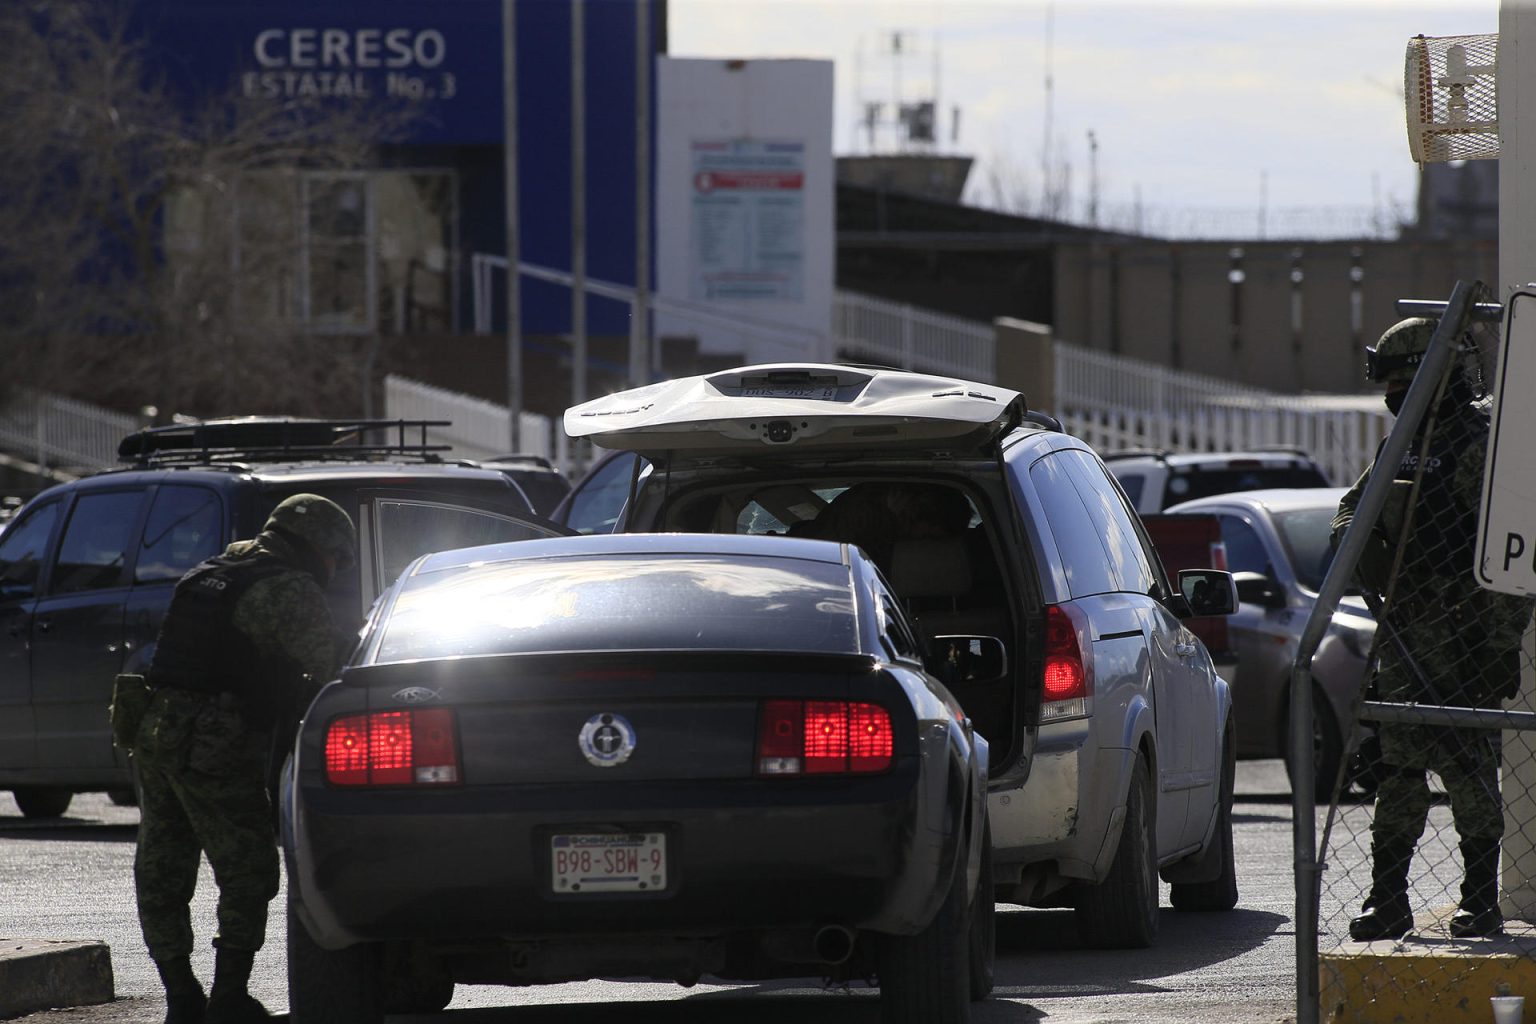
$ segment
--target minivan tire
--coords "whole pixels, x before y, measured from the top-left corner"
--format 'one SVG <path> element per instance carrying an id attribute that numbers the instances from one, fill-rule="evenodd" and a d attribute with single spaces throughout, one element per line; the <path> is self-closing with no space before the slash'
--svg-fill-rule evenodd
<path id="1" fill-rule="evenodd" d="M 1230 731 L 1225 738 L 1221 786 L 1218 802 L 1218 818 L 1212 847 L 1204 856 L 1220 859 L 1220 873 L 1213 879 L 1202 882 L 1172 883 L 1170 887 L 1170 902 L 1176 911 L 1219 912 L 1232 910 L 1238 902 L 1238 889 L 1232 833 L 1232 810 L 1235 786 L 1235 759 Z"/>
<path id="2" fill-rule="evenodd" d="M 12 794 L 16 804 L 25 817 L 45 819 L 62 817 L 67 811 L 73 799 L 74 793 L 70 790 L 53 787 L 35 786 L 13 788 Z"/>
<path id="3" fill-rule="evenodd" d="M 1312 693 L 1314 783 L 1314 803 L 1327 804 L 1331 802 L 1344 758 L 1345 741 L 1338 720 L 1326 695 L 1320 687 L 1313 686 Z M 1286 732 L 1285 764 L 1293 792 L 1295 776 L 1292 753 L 1292 738 L 1288 728 Z"/>
<path id="4" fill-rule="evenodd" d="M 1125 816 L 1113 863 L 1105 879 L 1097 885 L 1084 885 L 1077 894 L 1075 917 L 1080 937 L 1085 947 L 1099 949 L 1147 948 L 1154 944 L 1158 930 L 1160 893 L 1154 830 L 1155 815 L 1147 765 L 1142 755 L 1137 753 L 1127 797 Z"/>
<path id="5" fill-rule="evenodd" d="M 969 960 L 971 940 L 967 893 L 966 851 L 963 844 L 958 853 L 946 898 L 930 924 L 914 936 L 884 935 L 877 946 L 877 966 L 882 1024 L 968 1024 L 972 977 Z"/>
<path id="6" fill-rule="evenodd" d="M 378 945 L 363 943 L 337 951 L 327 950 L 316 944 L 290 904 L 287 913 L 288 990 L 291 1021 L 295 1024 L 332 1024 L 344 1021 L 350 1024 L 382 1024 L 384 1017 L 380 988 L 381 949 Z"/>

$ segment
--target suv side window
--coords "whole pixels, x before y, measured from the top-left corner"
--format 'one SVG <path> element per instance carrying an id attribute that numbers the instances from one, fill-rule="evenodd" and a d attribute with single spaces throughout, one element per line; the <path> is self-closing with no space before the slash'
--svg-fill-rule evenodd
<path id="1" fill-rule="evenodd" d="M 1079 449 L 1060 453 L 1106 548 L 1120 582 L 1120 589 L 1146 595 L 1155 593 L 1157 575 L 1152 568 L 1135 527 L 1119 494 L 1109 482 L 1093 457 Z"/>
<path id="2" fill-rule="evenodd" d="M 0 538 L 0 600 L 13 600 L 29 598 L 35 593 L 48 542 L 59 513 L 61 502 L 53 501 L 32 511 L 24 518 L 14 522 Z"/>
<path id="3" fill-rule="evenodd" d="M 222 505 L 216 493 L 206 488 L 175 485 L 166 485 L 159 488 L 152 503 L 135 569 L 135 583 L 144 583 L 179 579 L 189 568 L 221 551 Z"/>
<path id="4" fill-rule="evenodd" d="M 50 589 L 53 594 L 71 593 L 113 587 L 122 583 L 140 507 L 145 497 L 145 490 L 84 493 L 76 501 L 63 535 Z"/>
<path id="5" fill-rule="evenodd" d="M 595 469 L 589 477 L 579 483 L 565 512 L 565 525 L 584 534 L 614 532 L 629 495 L 629 487 L 637 455 L 626 453 L 611 459 Z"/>
<path id="6" fill-rule="evenodd" d="M 1079 597 L 1119 590 L 1119 583 L 1097 528 L 1090 516 L 1069 471 L 1068 451 L 1047 454 L 1030 466 L 1029 475 L 1044 507 L 1045 513 L 1072 596 Z"/>

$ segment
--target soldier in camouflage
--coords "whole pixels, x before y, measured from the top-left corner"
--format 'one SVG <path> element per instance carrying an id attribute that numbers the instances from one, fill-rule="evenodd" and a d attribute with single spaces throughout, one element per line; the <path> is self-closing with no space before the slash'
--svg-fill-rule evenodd
<path id="1" fill-rule="evenodd" d="M 314 695 L 311 682 L 329 680 L 338 663 L 336 636 L 323 590 L 335 572 L 353 562 L 357 534 L 347 513 L 325 497 L 300 493 L 277 505 L 257 538 L 231 544 L 224 553 L 194 567 L 179 582 L 161 628 L 148 678 L 154 692 L 134 743 L 142 810 L 134 872 L 142 934 L 167 992 L 167 1024 L 219 1024 L 270 1019 L 266 1009 L 247 992 L 254 957 L 265 941 L 268 905 L 279 889 L 279 869 L 267 783 L 267 757 L 274 729 L 302 709 Z M 193 937 L 189 910 L 202 854 L 206 854 L 219 889 L 214 980 L 206 997 L 190 965 Z"/>
<path id="2" fill-rule="evenodd" d="M 1396 472 L 1382 515 L 1373 527 L 1359 564 L 1359 580 L 1382 601 L 1374 684 L 1377 700 L 1496 709 L 1519 689 L 1521 640 L 1533 614 L 1531 600 L 1484 590 L 1472 575 L 1489 422 L 1467 377 L 1454 363 Z M 1455 937 L 1486 937 L 1503 931 L 1498 898 L 1499 851 L 1505 823 L 1498 783 L 1498 732 L 1491 730 L 1383 723 L 1377 729 L 1382 758 L 1372 826 L 1372 887 L 1361 912 L 1350 924 L 1350 936 L 1360 942 L 1399 937 L 1415 926 L 1407 894 L 1407 877 L 1414 850 L 1425 828 L 1430 800 L 1426 771 L 1436 771 L 1447 788 L 1464 866 L 1460 903 L 1448 926 Z M 1396 415 L 1432 337 L 1437 321 L 1414 317 L 1392 326 L 1368 354 L 1368 377 L 1386 385 L 1386 406 Z M 1351 521 L 1370 470 L 1343 496 L 1333 526 L 1336 541 Z"/>

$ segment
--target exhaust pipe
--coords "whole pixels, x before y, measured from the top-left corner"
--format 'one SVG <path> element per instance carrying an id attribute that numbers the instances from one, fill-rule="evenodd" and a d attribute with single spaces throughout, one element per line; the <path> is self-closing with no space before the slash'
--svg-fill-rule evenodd
<path id="1" fill-rule="evenodd" d="M 840 925 L 826 925 L 818 929 L 812 940 L 812 947 L 818 958 L 825 963 L 836 965 L 846 962 L 852 955 L 855 938 L 853 933 L 847 928 Z"/>

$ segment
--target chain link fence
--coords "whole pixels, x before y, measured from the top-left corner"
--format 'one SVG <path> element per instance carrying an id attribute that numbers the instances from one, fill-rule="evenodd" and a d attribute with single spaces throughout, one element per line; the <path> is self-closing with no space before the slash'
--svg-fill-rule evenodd
<path id="1" fill-rule="evenodd" d="M 1334 801 L 1325 809 L 1297 799 L 1298 1022 L 1362 1019 L 1362 1005 L 1399 1020 L 1402 1006 L 1444 999 L 1447 1012 L 1459 998 L 1462 1012 L 1433 1019 L 1487 1020 L 1489 1011 L 1467 1003 L 1468 994 L 1497 995 L 1512 931 L 1529 931 L 1523 923 L 1502 920 L 1500 897 L 1531 882 L 1521 873 L 1536 856 L 1536 806 L 1522 796 L 1535 774 L 1530 713 L 1505 710 L 1534 666 L 1529 631 L 1535 599 L 1485 590 L 1474 572 L 1489 423 L 1489 401 L 1482 368 L 1492 366 L 1501 328 L 1482 284 L 1461 284 L 1416 345 L 1383 340 L 1376 354 L 1377 374 L 1403 402 L 1375 461 L 1343 499 L 1335 526 L 1340 547 L 1301 645 L 1293 686 L 1292 716 L 1311 714 L 1308 663 L 1334 606 L 1345 591 L 1362 592 L 1377 621 L 1366 684 L 1356 703 L 1348 758 L 1333 783 Z M 1413 374 L 1406 391 L 1390 380 Z"/>

